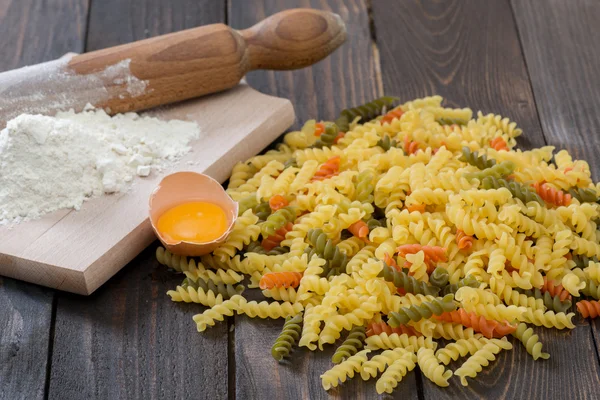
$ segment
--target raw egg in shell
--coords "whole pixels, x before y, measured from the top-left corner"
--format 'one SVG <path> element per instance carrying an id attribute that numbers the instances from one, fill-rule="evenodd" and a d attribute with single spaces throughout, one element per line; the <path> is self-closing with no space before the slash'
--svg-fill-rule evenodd
<path id="1" fill-rule="evenodd" d="M 191 172 L 177 172 L 164 178 L 150 196 L 149 207 L 150 221 L 155 233 L 167 250 L 174 254 L 189 256 L 198 256 L 210 253 L 226 240 L 233 228 L 238 215 L 238 203 L 232 200 L 219 183 L 210 177 L 199 173 Z"/>

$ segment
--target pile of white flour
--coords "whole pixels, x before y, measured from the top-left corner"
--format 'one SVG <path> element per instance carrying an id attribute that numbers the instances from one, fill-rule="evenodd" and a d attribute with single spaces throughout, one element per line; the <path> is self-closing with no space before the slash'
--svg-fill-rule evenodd
<path id="1" fill-rule="evenodd" d="M 6 128 L 0 132 L 0 225 L 38 218 L 47 213 L 63 208 L 79 209 L 84 201 L 92 197 L 126 190 L 136 176 L 147 176 L 154 170 L 161 169 L 191 150 L 189 142 L 200 137 L 200 129 L 196 123 L 177 120 L 164 121 L 131 113 L 111 117 L 101 110 L 89 109 L 81 113 L 62 112 L 53 117 L 38 115 L 22 114 L 8 122 Z"/>

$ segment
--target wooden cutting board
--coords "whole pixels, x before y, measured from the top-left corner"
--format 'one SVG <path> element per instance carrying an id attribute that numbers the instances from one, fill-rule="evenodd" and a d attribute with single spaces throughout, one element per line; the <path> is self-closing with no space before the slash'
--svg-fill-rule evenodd
<path id="1" fill-rule="evenodd" d="M 63 210 L 50 214 L 39 220 L 22 223 L 11 228 L 0 226 L 0 275 L 6 276 L 74 293 L 89 295 L 111 277 L 156 239 L 147 218 L 149 195 L 165 174 L 180 171 L 193 171 L 205 173 L 222 182 L 227 179 L 235 163 L 257 154 L 289 127 L 295 119 L 292 104 L 287 100 L 261 94 L 243 83 L 231 90 L 156 111 L 150 113 L 162 119 L 179 119 L 197 121 L 204 136 L 191 144 L 193 151 L 183 157 L 174 167 L 160 174 L 153 173 L 149 178 L 137 178 L 129 192 L 95 198 L 85 203 L 79 211 Z"/>

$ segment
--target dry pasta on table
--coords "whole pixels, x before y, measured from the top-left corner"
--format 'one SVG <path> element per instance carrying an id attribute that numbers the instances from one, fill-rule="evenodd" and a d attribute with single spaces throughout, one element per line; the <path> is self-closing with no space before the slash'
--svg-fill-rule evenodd
<path id="1" fill-rule="evenodd" d="M 540 328 L 573 329 L 574 308 L 584 317 L 597 318 L 600 312 L 599 186 L 593 182 L 588 164 L 552 147 L 522 151 L 515 148 L 521 129 L 506 117 L 463 109 L 444 108 L 440 96 L 431 96 L 392 107 L 396 99 L 388 96 L 343 112 L 336 121 L 308 121 L 300 131 L 288 133 L 277 149 L 234 166 L 227 193 L 240 203 L 240 215 L 229 239 L 211 254 L 197 259 L 175 256 L 161 248 L 156 251 L 158 262 L 187 275 L 181 285 L 168 293 L 173 301 L 194 302 L 209 308 L 192 317 L 200 332 L 236 313 L 251 317 L 285 319 L 283 330 L 272 346 L 274 360 L 293 359 L 295 347 L 318 352 L 329 346 L 336 346 L 331 368 L 320 376 L 326 390 L 358 375 L 364 380 L 377 379 L 377 392 L 391 392 L 416 365 L 426 377 L 443 387 L 456 380 L 465 386 L 503 350 L 512 350 L 509 338 L 535 359 L 548 359 L 537 334 Z M 263 289 L 264 301 L 251 301 L 244 297 L 244 284 Z M 462 365 L 452 371 L 445 366 L 461 359 Z"/>

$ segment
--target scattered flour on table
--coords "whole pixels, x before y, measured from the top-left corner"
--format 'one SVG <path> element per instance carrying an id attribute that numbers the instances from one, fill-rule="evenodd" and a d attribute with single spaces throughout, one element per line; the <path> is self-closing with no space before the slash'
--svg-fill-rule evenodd
<path id="1" fill-rule="evenodd" d="M 49 212 L 64 208 L 79 209 L 84 201 L 95 196 L 127 190 L 136 175 L 144 177 L 173 163 L 191 150 L 189 142 L 200 137 L 200 129 L 196 123 L 177 120 L 165 121 L 132 113 L 122 114 L 110 117 L 103 110 L 88 109 L 80 113 L 60 112 L 54 117 L 38 115 L 22 114 L 8 122 L 6 128 L 0 131 L 0 225 L 38 218 Z"/>

